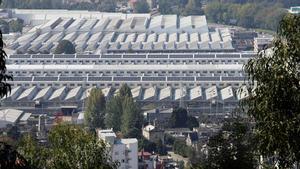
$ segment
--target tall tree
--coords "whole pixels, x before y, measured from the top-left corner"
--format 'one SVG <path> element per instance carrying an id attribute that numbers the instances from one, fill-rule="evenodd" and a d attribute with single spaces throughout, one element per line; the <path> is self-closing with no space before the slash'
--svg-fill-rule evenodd
<path id="1" fill-rule="evenodd" d="M 107 128 L 113 128 L 114 132 L 121 131 L 121 127 L 122 119 L 121 119 L 123 112 L 122 103 L 123 101 L 120 96 L 114 96 L 106 105 L 106 112 L 105 123 Z"/>
<path id="2" fill-rule="evenodd" d="M 187 110 L 183 108 L 177 108 L 179 109 L 174 109 L 172 113 L 171 118 L 169 122 L 170 127 L 176 128 L 180 128 L 188 126 L 187 125 L 188 116 L 187 114 Z"/>
<path id="3" fill-rule="evenodd" d="M 7 81 L 12 80 L 12 76 L 7 74 L 6 71 L 7 71 L 6 66 L 6 58 L 7 56 L 3 48 L 4 48 L 4 44 L 2 36 L 2 33 L 0 29 L 0 98 L 4 98 L 2 97 L 7 96 L 7 93 L 11 91 L 11 87 L 9 83 L 7 83 Z M 2 2 L 2 0 L 0 0 L 0 5 Z"/>
<path id="4" fill-rule="evenodd" d="M 142 126 L 142 117 L 139 109 L 137 105 L 134 101 L 132 97 L 130 97 L 126 96 L 124 100 L 122 105 L 123 109 L 122 120 L 122 124 L 121 129 L 123 134 L 128 137 L 132 137 L 136 136 L 136 137 L 140 135 L 140 133 L 139 133 Z"/>
<path id="5" fill-rule="evenodd" d="M 126 96 L 131 97 L 132 97 L 131 89 L 129 87 L 126 83 L 122 85 L 119 91 L 119 94 L 118 94 L 123 100 Z"/>
<path id="6" fill-rule="evenodd" d="M 259 148 L 261 154 L 268 157 L 275 157 L 275 163 L 279 163 L 279 168 L 288 168 L 296 162 L 300 162 L 300 132 L 299 128 L 300 124 L 300 48 L 300 15 L 292 15 L 290 14 L 285 16 L 281 22 L 278 30 L 278 34 L 274 41 L 274 46 L 272 49 L 259 53 L 255 58 L 251 59 L 245 67 L 245 71 L 249 74 L 251 87 L 250 90 L 254 90 L 247 102 L 248 113 L 253 117 L 256 122 L 255 130 L 258 138 Z"/>
<path id="7" fill-rule="evenodd" d="M 90 95 L 87 100 L 86 103 L 86 108 L 85 115 L 84 120 L 85 118 L 85 124 L 91 129 L 100 128 L 104 128 L 105 126 L 104 122 L 105 112 L 105 103 L 106 105 L 105 97 L 102 92 L 101 89 L 93 88 L 91 91 Z"/>

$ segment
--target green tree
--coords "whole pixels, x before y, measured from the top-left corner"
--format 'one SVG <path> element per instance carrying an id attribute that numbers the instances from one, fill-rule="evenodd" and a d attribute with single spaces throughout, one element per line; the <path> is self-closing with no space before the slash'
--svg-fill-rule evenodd
<path id="1" fill-rule="evenodd" d="M 278 30 L 278 34 L 273 42 L 274 46 L 270 51 L 261 52 L 254 58 L 249 61 L 245 67 L 245 71 L 249 74 L 250 79 L 250 91 L 254 90 L 247 102 L 246 107 L 249 113 L 254 119 L 256 123 L 255 129 L 258 139 L 259 149 L 261 154 L 267 157 L 274 157 L 276 158 L 275 162 L 278 162 L 280 168 L 288 168 L 296 162 L 300 162 L 300 132 L 299 128 L 300 120 L 300 76 L 299 72 L 300 68 L 300 16 L 290 14 L 285 16 L 281 22 Z"/>
<path id="2" fill-rule="evenodd" d="M 15 19 L 17 20 L 11 20 L 9 23 L 9 27 L 12 33 L 13 32 L 22 32 L 23 26 L 23 20 L 19 19 Z"/>
<path id="3" fill-rule="evenodd" d="M 93 88 L 90 93 L 90 95 L 87 100 L 86 103 L 86 109 L 84 117 L 85 121 L 85 125 L 87 125 L 90 129 L 94 130 L 96 128 L 104 128 L 105 126 L 104 120 L 105 114 L 105 103 L 106 105 L 105 97 L 102 92 L 101 89 Z"/>
<path id="4" fill-rule="evenodd" d="M 39 145 L 29 136 L 25 136 L 19 145 L 20 154 L 24 156 L 29 161 L 33 168 L 58 169 L 100 169 L 109 169 L 116 168 L 117 165 L 113 162 L 112 162 L 105 145 L 106 144 L 98 140 L 94 134 L 88 132 L 79 126 L 64 124 L 59 124 L 61 125 L 54 126 L 51 130 L 48 137 L 48 144 L 47 149 Z"/>
<path id="5" fill-rule="evenodd" d="M 139 137 L 141 131 L 142 123 L 142 118 L 139 107 L 137 105 L 133 99 L 132 97 L 125 96 L 122 106 L 123 107 L 122 122 L 121 126 L 121 130 L 124 135 L 128 137 Z"/>
<path id="6" fill-rule="evenodd" d="M 208 156 L 200 161 L 202 169 L 230 169 L 235 168 L 252 169 L 256 168 L 257 163 L 255 160 L 254 148 L 253 143 L 250 141 L 253 140 L 251 132 L 249 128 L 246 123 L 241 123 L 236 120 L 232 122 L 226 122 L 219 133 L 208 140 L 207 148 Z"/>
<path id="7" fill-rule="evenodd" d="M 187 110 L 183 108 L 177 108 L 179 109 L 174 109 L 172 113 L 171 118 L 169 122 L 170 127 L 175 128 L 183 128 L 187 126 L 188 115 L 187 114 Z"/>
<path id="8" fill-rule="evenodd" d="M 204 11 L 203 13 L 201 2 L 198 0 L 189 0 L 187 5 L 185 7 L 184 11 L 184 15 L 203 15 Z"/>
<path id="9" fill-rule="evenodd" d="M 132 95 L 131 90 L 127 84 L 123 84 L 120 89 L 119 92 L 118 96 L 119 95 L 123 100 L 126 96 L 128 97 L 132 97 Z"/>
<path id="10" fill-rule="evenodd" d="M 159 139 L 156 143 L 156 152 L 161 155 L 167 155 L 166 147 L 165 146 L 162 141 L 162 140 Z"/>
<path id="11" fill-rule="evenodd" d="M 143 137 L 142 138 L 138 140 L 138 143 L 139 151 L 143 151 L 141 150 L 148 152 L 155 152 L 157 150 L 156 145 L 155 143 L 151 142 Z"/>
<path id="12" fill-rule="evenodd" d="M 75 52 L 75 48 L 73 44 L 71 44 L 73 43 L 67 40 L 63 40 L 61 41 L 60 41 L 56 48 L 54 53 L 57 54 L 74 54 Z"/>
<path id="13" fill-rule="evenodd" d="M 191 130 L 194 128 L 199 127 L 199 123 L 197 119 L 198 118 L 196 118 L 192 116 L 188 116 L 187 125 L 187 127 Z"/>
<path id="14" fill-rule="evenodd" d="M 135 9 L 134 9 L 136 13 L 148 13 L 150 10 L 149 4 L 145 1 L 147 0 L 141 0 L 137 2 L 135 6 Z"/>
<path id="15" fill-rule="evenodd" d="M 123 112 L 122 104 L 122 100 L 120 96 L 116 95 L 118 96 L 114 96 L 111 100 L 110 99 L 106 105 L 106 112 L 105 123 L 107 128 L 113 128 L 114 132 L 121 131 L 121 127 L 122 119 L 121 119 Z"/>
<path id="16" fill-rule="evenodd" d="M 49 155 L 49 151 L 46 148 L 39 146 L 37 142 L 31 135 L 27 134 L 21 138 L 21 139 L 18 144 L 18 152 L 26 159 L 28 163 L 32 168 L 41 169 L 45 167 L 46 162 Z"/>
<path id="17" fill-rule="evenodd" d="M 101 12 L 115 12 L 117 6 L 115 1 L 113 0 L 102 0 L 99 5 L 98 8 Z"/>
<path id="18" fill-rule="evenodd" d="M 127 84 L 123 84 L 120 89 L 117 95 L 115 96 L 107 103 L 106 108 L 106 112 L 105 125 L 106 123 L 107 127 L 115 129 L 113 130 L 115 131 L 121 131 L 121 126 L 123 122 L 122 120 L 123 112 L 124 112 L 123 103 L 126 97 L 132 97 L 131 89 L 129 88 Z"/>

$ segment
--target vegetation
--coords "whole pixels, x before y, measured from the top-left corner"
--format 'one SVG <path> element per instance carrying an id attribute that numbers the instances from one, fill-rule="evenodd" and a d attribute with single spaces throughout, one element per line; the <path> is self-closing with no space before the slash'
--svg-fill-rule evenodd
<path id="1" fill-rule="evenodd" d="M 247 102 L 247 109 L 249 114 L 256 121 L 255 132 L 258 138 L 258 142 L 259 152 L 266 157 L 275 157 L 274 164 L 278 163 L 281 168 L 288 168 L 296 162 L 300 162 L 300 147 L 299 143 L 300 139 L 300 132 L 299 128 L 300 120 L 300 78 L 299 74 L 300 50 L 300 36 L 299 32 L 300 28 L 300 16 L 288 14 L 280 23 L 280 26 L 278 30 L 278 34 L 274 41 L 274 47 L 268 51 L 260 53 L 254 58 L 251 59 L 245 67 L 245 71 L 249 74 L 250 79 L 251 91 L 254 90 Z"/>
<path id="2" fill-rule="evenodd" d="M 7 22 L 4 20 L 0 20 L 0 29 L 2 33 L 7 34 L 9 33 L 9 26 L 8 22 Z"/>
<path id="3" fill-rule="evenodd" d="M 143 117 L 142 116 L 139 108 L 136 102 L 133 100 L 130 88 L 125 84 L 120 88 L 120 89 L 118 94 L 111 99 L 106 106 L 107 107 L 107 111 L 105 123 L 106 123 L 107 127 L 112 128 L 116 131 L 122 131 L 123 135 L 127 137 L 140 138 L 141 136 L 141 129 L 143 121 Z"/>
<path id="4" fill-rule="evenodd" d="M 282 8 L 282 4 L 272 4 L 265 2 L 248 3 L 242 4 L 230 3 L 226 3 L 219 1 L 215 1 L 208 4 L 206 8 L 205 7 L 205 12 L 208 19 L 209 20 L 216 23 L 226 24 L 233 25 L 241 26 L 247 28 L 259 28 L 263 29 L 276 30 L 279 22 L 286 12 L 286 10 Z"/>
<path id="5" fill-rule="evenodd" d="M 169 127 L 174 128 L 190 128 L 191 130 L 195 127 L 199 127 L 199 123 L 197 119 L 196 118 L 192 116 L 188 116 L 187 110 L 183 108 L 177 108 L 179 109 L 174 109 L 172 113 L 171 118 L 169 121 Z"/>
<path id="6" fill-rule="evenodd" d="M 60 41 L 56 48 L 54 53 L 57 54 L 74 54 L 76 52 L 73 43 L 67 40 L 63 40 L 61 41 Z"/>
<path id="7" fill-rule="evenodd" d="M 173 149 L 174 153 L 178 154 L 186 158 L 187 157 L 191 158 L 193 156 L 190 156 L 194 153 L 192 153 L 193 149 L 190 147 L 186 145 L 185 141 L 175 139 L 175 141 L 173 145 Z"/>
<path id="8" fill-rule="evenodd" d="M 183 128 L 187 126 L 188 115 L 187 114 L 187 110 L 183 108 L 177 108 L 179 109 L 174 109 L 172 113 L 171 118 L 169 122 L 170 127 L 175 128 Z"/>
<path id="9" fill-rule="evenodd" d="M 138 1 L 136 4 L 135 9 L 134 9 L 136 13 L 148 13 L 150 10 L 150 8 L 147 2 L 145 1 L 147 0 L 140 0 L 142 1 Z"/>
<path id="10" fill-rule="evenodd" d="M 221 131 L 217 135 L 210 138 L 207 147 L 207 157 L 202 159 L 200 163 L 202 169 L 228 169 L 235 168 L 252 169 L 256 168 L 257 163 L 255 160 L 254 148 L 253 143 L 250 141 L 253 140 L 252 136 L 251 131 L 247 123 L 243 123 L 236 121 L 232 121 L 234 122 L 229 122 L 225 123 Z"/>
<path id="11" fill-rule="evenodd" d="M 9 24 L 10 32 L 22 32 L 23 28 L 23 23 L 24 21 L 20 19 L 15 19 L 17 20 L 12 20 L 7 24 Z"/>
<path id="12" fill-rule="evenodd" d="M 202 15 L 203 13 L 202 7 L 200 1 L 201 0 L 159 0 L 159 10 L 161 14 L 169 14 L 188 15 Z"/>
<path id="13" fill-rule="evenodd" d="M 3 0 L 3 4 L 0 6 L 3 8 L 10 8 L 31 9 L 60 9 L 81 10 L 90 10 L 108 12 L 114 12 L 116 8 L 116 0 L 105 0 L 89 2 L 78 2 L 70 4 L 67 2 L 60 0 L 9 0 Z"/>
<path id="14" fill-rule="evenodd" d="M 86 125 L 92 130 L 96 129 L 97 128 L 104 128 L 105 126 L 104 120 L 105 114 L 105 105 L 106 103 L 105 98 L 101 90 L 102 89 L 93 88 L 90 93 L 90 95 L 87 100 L 86 103 L 86 110 L 84 116 L 85 114 L 84 120 L 85 118 L 85 125 Z"/>
<path id="15" fill-rule="evenodd" d="M 11 87 L 9 83 L 7 83 L 7 81 L 12 80 L 12 76 L 7 74 L 6 71 L 7 71 L 6 66 L 6 58 L 7 56 L 3 48 L 4 48 L 4 44 L 2 36 L 2 31 L 0 31 L 0 98 L 4 98 L 2 97 L 7 96 L 8 92 L 12 91 L 11 90 Z M 0 0 L 0 5 L 2 1 L 3 0 Z"/>
<path id="16" fill-rule="evenodd" d="M 17 152 L 13 146 L 8 144 L 4 142 L 0 142 L 0 166 L 1 168 L 10 169 L 29 169 L 30 167 L 31 166 L 27 163 L 26 159 Z"/>
<path id="17" fill-rule="evenodd" d="M 80 168 L 93 169 L 106 169 L 115 168 L 116 164 L 111 161 L 104 143 L 100 141 L 92 134 L 86 131 L 78 126 L 60 124 L 62 125 L 55 126 L 50 132 L 48 140 L 49 140 L 49 146 L 45 147 L 39 146 L 31 136 L 25 136 L 20 142 L 18 147 L 18 151 L 29 163 L 32 168 L 61 169 L 61 168 L 68 169 Z"/>

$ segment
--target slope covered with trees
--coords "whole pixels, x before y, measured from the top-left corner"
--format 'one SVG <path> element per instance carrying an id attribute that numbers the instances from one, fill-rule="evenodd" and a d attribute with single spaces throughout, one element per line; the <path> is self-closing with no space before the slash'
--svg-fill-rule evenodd
<path id="1" fill-rule="evenodd" d="M 212 22 L 224 24 L 241 26 L 247 28 L 256 28 L 267 29 L 276 31 L 279 22 L 287 11 L 283 7 L 281 3 L 273 4 L 267 2 L 247 3 L 243 4 L 231 3 L 227 3 L 215 1 L 208 4 L 205 9 L 205 13 L 208 19 Z"/>

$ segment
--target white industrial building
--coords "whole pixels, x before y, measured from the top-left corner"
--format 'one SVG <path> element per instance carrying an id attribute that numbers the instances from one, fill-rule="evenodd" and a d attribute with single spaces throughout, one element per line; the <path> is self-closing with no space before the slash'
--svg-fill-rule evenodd
<path id="1" fill-rule="evenodd" d="M 176 15 L 163 15 L 151 17 L 147 14 L 118 14 L 81 11 L 77 14 L 73 16 L 69 15 L 75 12 L 71 11 L 60 10 L 55 12 L 51 10 L 47 13 L 37 10 L 30 11 L 26 10 L 16 10 L 12 12 L 14 17 L 20 17 L 30 24 L 35 26 L 28 32 L 24 32 L 24 34 L 8 45 L 9 49 L 15 50 L 15 53 L 22 54 L 28 53 L 32 54 L 47 53 L 52 53 L 60 40 L 69 40 L 75 45 L 77 54 L 97 54 L 115 52 L 150 52 L 186 52 L 190 51 L 201 52 L 215 51 L 219 52 L 230 51 L 234 51 L 232 44 L 232 39 L 228 29 L 222 28 L 209 31 L 205 16 L 195 16 L 179 17 Z"/>
<path id="2" fill-rule="evenodd" d="M 72 108 L 80 112 L 84 106 L 84 102 L 88 95 L 91 88 L 96 87 L 101 88 L 106 98 L 109 99 L 115 94 L 120 86 L 125 83 L 129 85 L 132 89 L 132 93 L 135 100 L 143 105 L 154 104 L 158 106 L 172 107 L 181 103 L 183 103 L 197 114 L 218 112 L 219 113 L 228 113 L 235 109 L 239 101 L 245 98 L 249 95 L 247 89 L 241 90 L 239 89 L 245 85 L 247 78 L 242 69 L 243 64 L 247 62 L 249 58 L 253 57 L 255 53 L 211 53 L 127 53 L 121 54 L 83 55 L 79 54 L 71 55 L 35 54 L 24 54 L 8 55 L 7 64 L 8 73 L 14 74 L 14 81 L 12 82 L 12 91 L 8 97 L 2 99 L 2 108 L 17 108 L 21 110 L 29 110 L 33 112 L 39 112 L 46 111 L 49 113 L 58 112 L 65 108 Z"/>
<path id="3" fill-rule="evenodd" d="M 118 168 L 121 169 L 138 169 L 138 140 L 135 138 L 130 138 L 126 139 L 122 138 L 118 138 L 114 132 L 110 129 L 106 130 L 97 130 L 97 134 L 99 139 L 103 140 L 108 146 L 110 150 L 112 160 L 116 162 L 120 162 Z"/>
<path id="4" fill-rule="evenodd" d="M 238 106 L 239 101 L 249 96 L 244 82 L 248 79 L 243 70 L 243 65 L 256 54 L 252 52 L 235 52 L 231 42 L 231 35 L 228 29 L 208 28 L 205 16 L 196 16 L 178 17 L 174 15 L 163 15 L 151 17 L 147 14 L 123 14 L 80 11 L 51 10 L 47 11 L 37 10 L 16 10 L 11 11 L 13 16 L 23 18 L 25 22 L 35 27 L 28 31 L 7 46 L 16 53 L 8 55 L 7 64 L 8 73 L 14 74 L 11 94 L 6 98 L 2 98 L 2 109 L 15 107 L 19 109 L 38 113 L 45 112 L 49 113 L 69 111 L 82 111 L 90 90 L 95 87 L 102 89 L 104 95 L 108 99 L 115 95 L 122 84 L 126 83 L 132 90 L 134 99 L 143 106 L 152 105 L 159 107 L 171 108 L 183 103 L 189 110 L 197 115 L 204 113 L 223 115 L 232 111 Z M 77 54 L 53 54 L 59 41 L 64 39 L 70 40 L 75 46 Z"/>

